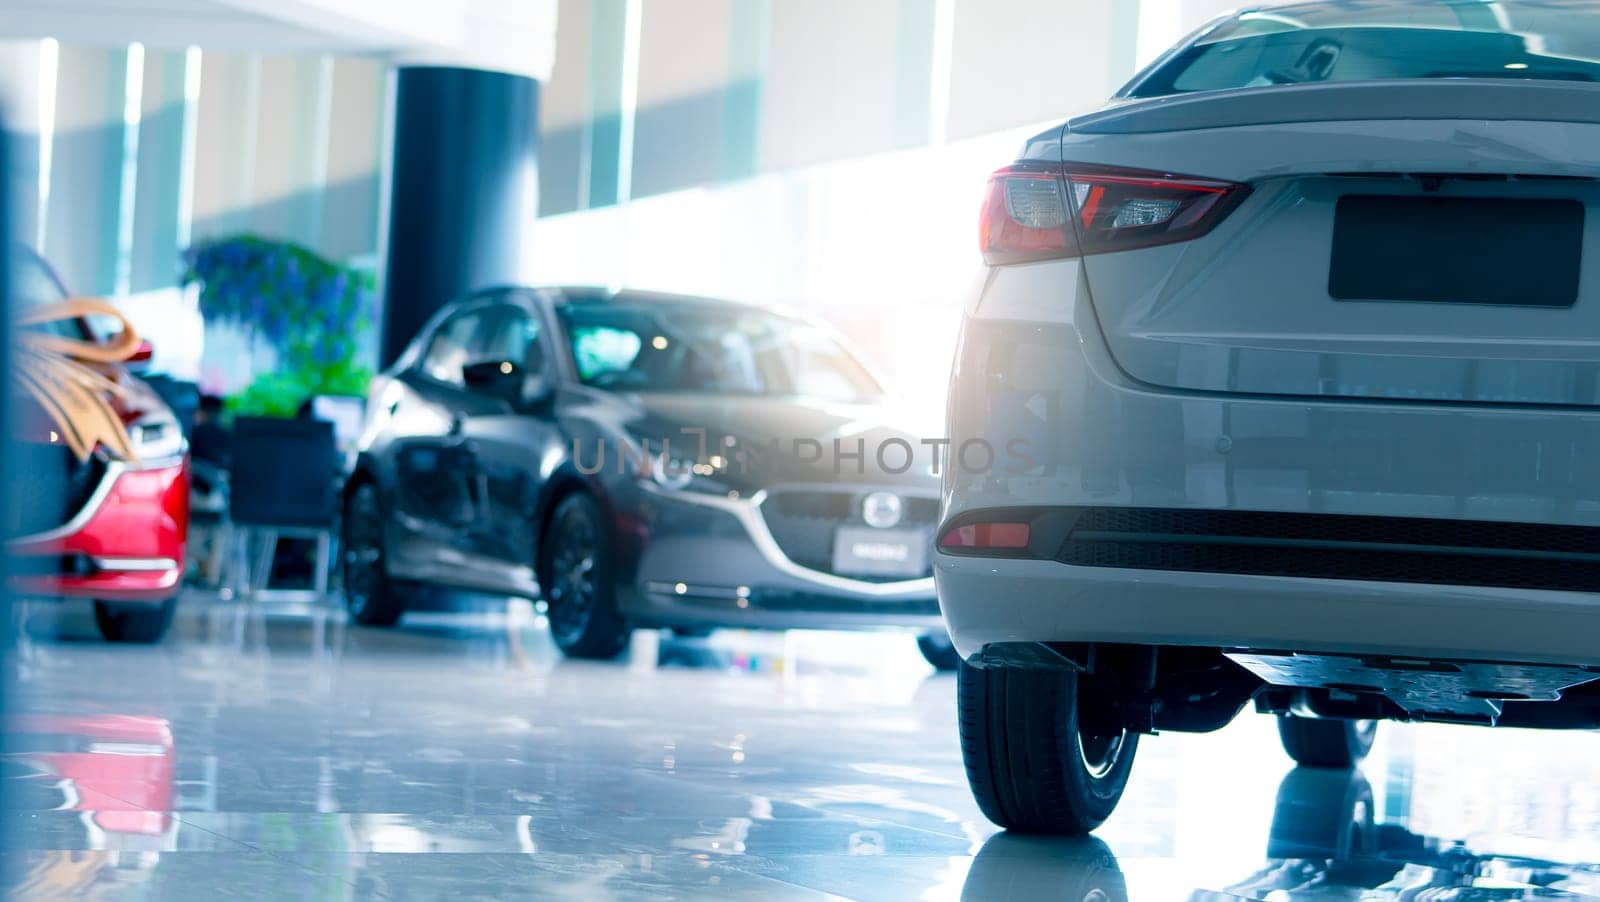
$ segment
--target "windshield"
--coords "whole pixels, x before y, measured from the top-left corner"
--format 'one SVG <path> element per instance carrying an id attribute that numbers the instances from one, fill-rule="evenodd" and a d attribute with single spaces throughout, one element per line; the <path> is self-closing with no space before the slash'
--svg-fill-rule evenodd
<path id="1" fill-rule="evenodd" d="M 719 304 L 699 304 L 676 301 L 636 301 L 620 300 L 570 302 L 557 309 L 581 382 L 597 388 L 631 391 L 708 392 L 763 396 L 798 396 L 846 403 L 876 398 L 884 394 L 875 380 L 841 345 L 819 328 L 794 319 L 762 311 Z"/>
<path id="2" fill-rule="evenodd" d="M 59 280 L 44 261 L 36 253 L 18 248 L 12 252 L 12 295 L 18 312 L 25 314 L 37 309 L 66 299 L 68 295 Z M 91 337 L 87 324 L 81 318 L 49 321 L 28 326 L 28 330 L 43 332 L 76 340 L 86 340 Z"/>
<path id="3" fill-rule="evenodd" d="M 1418 5 L 1385 3 L 1294 6 L 1248 12 L 1229 20 L 1148 73 L 1126 95 L 1142 97 L 1271 85 L 1392 79 L 1474 78 L 1600 81 L 1600 3 L 1510 3 L 1498 2 Z"/>

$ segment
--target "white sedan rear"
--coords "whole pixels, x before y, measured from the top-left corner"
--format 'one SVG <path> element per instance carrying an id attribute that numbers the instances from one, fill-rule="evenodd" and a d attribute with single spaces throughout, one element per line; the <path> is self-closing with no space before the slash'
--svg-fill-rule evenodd
<path id="1" fill-rule="evenodd" d="M 1162 57 L 1100 110 L 1037 136 L 990 183 L 980 231 L 988 272 L 968 304 L 951 390 L 951 447 L 982 443 L 994 451 L 951 462 L 935 569 L 941 606 L 960 655 L 963 742 L 974 791 L 988 816 L 1011 829 L 1073 833 L 1094 829 L 1116 806 L 1141 733 L 1219 729 L 1248 704 L 1280 717 L 1286 748 L 1302 764 L 1348 767 L 1364 755 L 1380 718 L 1559 728 L 1600 727 L 1600 258 L 1600 5 L 1514 2 L 1310 4 L 1249 11 L 1217 21 Z"/>

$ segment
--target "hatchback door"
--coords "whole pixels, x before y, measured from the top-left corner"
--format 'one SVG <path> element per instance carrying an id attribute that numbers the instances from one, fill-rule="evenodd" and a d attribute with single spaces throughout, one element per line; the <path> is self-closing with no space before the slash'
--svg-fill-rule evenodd
<path id="1" fill-rule="evenodd" d="M 1136 99 L 1069 122 L 1062 139 L 1062 162 L 1094 310 L 1116 363 L 1135 380 L 1166 387 L 1217 392 L 1554 405 L 1596 405 L 1600 395 L 1600 85 L 1582 81 L 1416 78 L 1249 87 Z M 1162 216 L 1181 219 L 1198 206 L 1209 220 L 1163 241 Z"/>

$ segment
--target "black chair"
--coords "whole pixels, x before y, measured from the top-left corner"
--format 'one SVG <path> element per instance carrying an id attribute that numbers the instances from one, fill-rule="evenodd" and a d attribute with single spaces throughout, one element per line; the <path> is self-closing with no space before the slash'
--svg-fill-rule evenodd
<path id="1" fill-rule="evenodd" d="M 263 600 L 323 600 L 327 595 L 333 532 L 338 510 L 337 482 L 341 466 L 332 423 L 317 420 L 241 417 L 234 420 L 229 485 L 229 513 L 234 529 L 240 571 L 235 582 L 240 594 Z M 275 589 L 268 587 L 278 540 L 282 538 L 309 538 L 317 543 L 311 591 Z M 252 540 L 257 544 L 253 567 L 250 554 Z"/>

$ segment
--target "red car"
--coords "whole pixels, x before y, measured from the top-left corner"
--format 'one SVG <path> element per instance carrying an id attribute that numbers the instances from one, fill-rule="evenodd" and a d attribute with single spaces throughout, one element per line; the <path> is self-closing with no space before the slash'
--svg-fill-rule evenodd
<path id="1" fill-rule="evenodd" d="M 100 448 L 81 462 L 55 433 L 51 419 L 30 399 L 19 396 L 11 497 L 7 509 L 14 591 L 26 597 L 91 598 L 101 635 L 111 641 L 154 642 L 161 640 L 171 621 L 182 576 L 188 521 L 189 473 L 186 439 L 172 410 L 123 364 L 109 368 L 109 374 L 125 391 L 114 403 L 129 435 L 137 460 L 119 460 Z M 21 311 L 67 298 L 67 292 L 51 268 L 34 253 L 22 251 L 13 255 L 13 301 Z M 48 329 L 70 339 L 96 341 L 90 322 L 79 319 L 26 327 Z M 148 344 L 129 364 L 149 360 Z"/>

